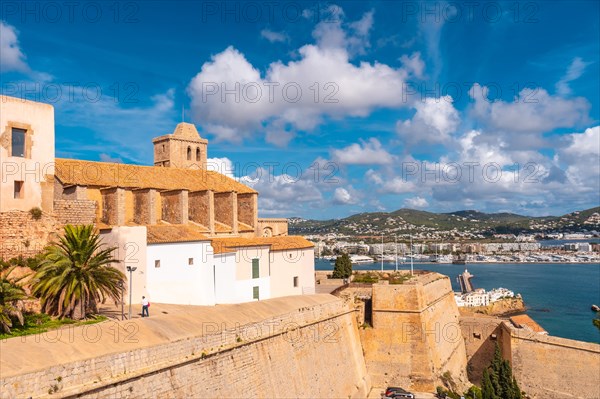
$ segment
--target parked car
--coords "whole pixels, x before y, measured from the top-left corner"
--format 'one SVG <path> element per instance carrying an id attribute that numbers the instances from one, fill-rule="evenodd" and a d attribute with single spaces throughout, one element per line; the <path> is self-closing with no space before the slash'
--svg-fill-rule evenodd
<path id="1" fill-rule="evenodd" d="M 411 393 L 399 387 L 388 387 L 382 395 L 382 398 L 404 399 L 406 398 L 409 399 L 413 399 L 415 398 L 414 394 Z"/>

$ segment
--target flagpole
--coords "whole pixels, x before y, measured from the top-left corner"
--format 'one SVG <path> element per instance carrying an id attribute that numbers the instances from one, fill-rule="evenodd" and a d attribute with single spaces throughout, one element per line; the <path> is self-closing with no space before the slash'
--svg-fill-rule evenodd
<path id="1" fill-rule="evenodd" d="M 410 243 L 411 263 L 411 277 L 414 273 L 413 268 L 413 248 L 412 237 L 412 233 L 410 236 Z"/>
<path id="2" fill-rule="evenodd" d="M 395 233 L 395 271 L 398 272 L 398 259 L 397 242 L 397 236 Z"/>
<path id="3" fill-rule="evenodd" d="M 383 239 L 384 237 L 382 233 L 381 240 L 382 247 L 381 250 L 382 248 L 381 257 L 381 269 L 382 273 L 384 269 L 383 262 L 383 254 L 384 250 L 383 245 Z"/>

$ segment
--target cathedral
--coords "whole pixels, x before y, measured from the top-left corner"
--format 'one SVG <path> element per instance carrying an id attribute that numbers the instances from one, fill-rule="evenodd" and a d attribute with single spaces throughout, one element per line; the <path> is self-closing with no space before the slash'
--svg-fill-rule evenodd
<path id="1" fill-rule="evenodd" d="M 180 122 L 172 133 L 153 138 L 154 162 L 151 166 L 54 158 L 54 108 L 50 105 L 1 95 L 0 99 L 1 113 L 0 158 L 2 162 L 2 184 L 0 192 L 0 220 L 7 221 L 0 226 L 1 256 L 6 257 L 37 252 L 55 236 L 65 224 L 94 224 L 107 245 L 116 247 L 117 266 L 123 270 L 136 269 L 131 275 L 133 297 L 145 295 L 156 302 L 199 305 L 213 305 L 217 303 L 233 303 L 314 292 L 314 251 L 312 243 L 301 237 L 287 236 L 287 219 L 258 218 L 258 191 L 207 167 L 208 140 L 202 138 L 193 124 Z M 27 218 L 32 209 L 41 209 L 43 216 L 40 222 L 33 220 L 28 228 L 16 232 L 14 227 Z M 25 249 L 22 242 L 30 243 Z"/>

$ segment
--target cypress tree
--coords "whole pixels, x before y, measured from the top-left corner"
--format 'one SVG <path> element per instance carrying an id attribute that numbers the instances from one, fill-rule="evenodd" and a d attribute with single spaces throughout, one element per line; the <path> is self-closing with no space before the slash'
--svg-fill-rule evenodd
<path id="1" fill-rule="evenodd" d="M 488 369 L 486 368 L 483 373 L 482 384 L 482 399 L 497 399 L 492 383 Z"/>
<path id="2" fill-rule="evenodd" d="M 348 255 L 349 254 L 343 254 L 337 258 L 335 264 L 332 276 L 334 278 L 349 278 L 352 273 L 352 264 Z"/>
<path id="3" fill-rule="evenodd" d="M 515 377 L 513 375 L 513 383 L 514 399 L 522 399 L 522 396 L 520 388 L 517 382 Z"/>
<path id="4" fill-rule="evenodd" d="M 501 397 L 508 399 L 514 399 L 513 381 L 511 367 L 508 360 L 502 361 L 501 368 L 499 374 L 499 383 L 500 391 L 495 392 Z"/>

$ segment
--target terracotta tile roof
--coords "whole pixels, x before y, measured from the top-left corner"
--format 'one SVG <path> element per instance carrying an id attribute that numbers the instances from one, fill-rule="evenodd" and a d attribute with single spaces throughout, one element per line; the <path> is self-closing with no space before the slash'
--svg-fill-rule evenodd
<path id="1" fill-rule="evenodd" d="M 313 248 L 314 244 L 302 237 L 298 236 L 282 236 L 280 237 L 266 237 L 246 238 L 238 237 L 216 238 L 211 239 L 212 245 L 216 252 L 218 248 L 230 248 L 265 246 L 270 246 L 271 251 L 277 251 L 295 249 Z"/>
<path id="2" fill-rule="evenodd" d="M 543 329 L 540 325 L 527 315 L 523 314 L 524 315 L 519 315 L 510 317 L 511 322 L 517 327 L 520 328 L 528 327 L 533 331 L 537 333 L 547 333 L 547 331 Z"/>
<path id="3" fill-rule="evenodd" d="M 188 225 L 147 225 L 147 244 L 167 243 L 201 241 L 210 241 L 199 229 L 194 226 Z"/>
<path id="4" fill-rule="evenodd" d="M 239 193 L 257 193 L 253 189 L 233 179 L 214 171 L 210 171 L 165 167 L 145 166 L 56 158 L 55 163 L 55 175 L 64 185 L 74 185 L 108 187 L 139 188 L 151 188 L 161 190 L 171 190 L 186 189 L 192 191 L 212 190 L 216 192 L 226 192 L 235 191 Z"/>

